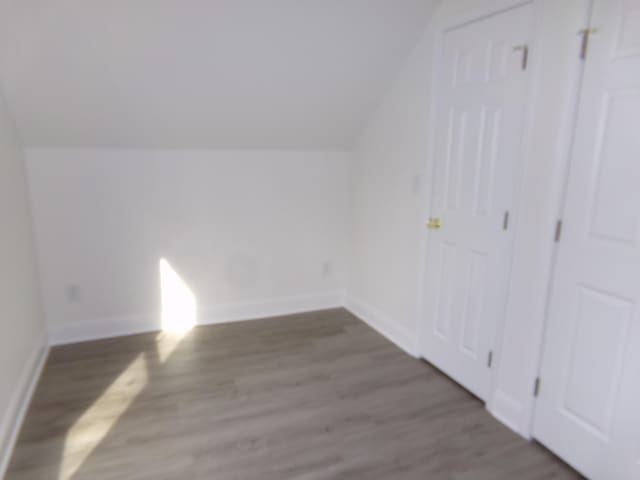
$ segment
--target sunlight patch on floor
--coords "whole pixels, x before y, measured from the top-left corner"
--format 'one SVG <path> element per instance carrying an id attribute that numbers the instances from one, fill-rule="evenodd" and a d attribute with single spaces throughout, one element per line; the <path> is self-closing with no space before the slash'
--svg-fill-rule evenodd
<path id="1" fill-rule="evenodd" d="M 70 428 L 66 435 L 62 461 L 59 472 L 58 480 L 69 480 L 75 475 L 95 450 L 105 439 L 116 423 L 124 414 L 138 396 L 149 383 L 149 371 L 145 354 L 141 353 L 136 358 Z M 156 339 L 158 357 L 162 363 L 166 362 L 175 349 L 197 322 L 197 306 L 195 296 L 189 287 L 166 259 L 162 258 L 159 263 L 161 298 L 161 330 Z"/>
<path id="2" fill-rule="evenodd" d="M 74 424 L 66 434 L 63 456 L 59 477 L 60 480 L 70 480 L 95 449 L 106 437 L 114 425 L 148 384 L 148 370 L 144 354 L 140 354 L 118 377 L 91 406 Z"/>

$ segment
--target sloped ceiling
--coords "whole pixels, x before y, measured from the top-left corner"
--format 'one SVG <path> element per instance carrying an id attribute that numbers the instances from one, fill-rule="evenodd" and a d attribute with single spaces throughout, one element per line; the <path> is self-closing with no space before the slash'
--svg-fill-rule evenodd
<path id="1" fill-rule="evenodd" d="M 7 51 L 3 64 L 5 88 L 25 145 L 29 146 L 105 148 L 342 148 L 350 145 L 426 26 L 435 2 L 430 0 L 15 0 Z"/>

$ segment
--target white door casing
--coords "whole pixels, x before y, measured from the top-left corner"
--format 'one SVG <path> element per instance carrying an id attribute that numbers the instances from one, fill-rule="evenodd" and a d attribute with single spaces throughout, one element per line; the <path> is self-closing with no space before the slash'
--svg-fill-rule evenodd
<path id="1" fill-rule="evenodd" d="M 595 31 L 590 37 L 564 213 L 563 232 L 557 256 L 540 370 L 541 388 L 535 411 L 534 436 L 591 479 L 636 480 L 640 478 L 640 0 L 596 0 L 591 23 Z"/>
<path id="2" fill-rule="evenodd" d="M 496 327 L 504 313 L 513 240 L 513 221 L 520 174 L 520 163 L 528 84 L 528 47 L 531 42 L 533 7 L 527 4 L 444 32 L 438 69 L 434 175 L 432 190 L 431 215 L 442 220 L 442 229 L 432 231 L 429 239 L 420 345 L 421 355 L 485 401 L 489 395 L 490 377 L 487 361 L 496 339 Z"/>

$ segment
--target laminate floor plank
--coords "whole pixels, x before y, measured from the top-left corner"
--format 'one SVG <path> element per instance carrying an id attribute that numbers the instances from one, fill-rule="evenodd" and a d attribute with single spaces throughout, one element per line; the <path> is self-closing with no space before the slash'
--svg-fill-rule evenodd
<path id="1" fill-rule="evenodd" d="M 409 357 L 343 308 L 247 322 L 197 327 L 181 337 L 165 333 L 150 333 L 57 347 L 52 350 L 31 404 L 7 473 L 7 480 L 110 479 L 320 480 L 337 479 L 531 480 L 580 478 L 576 473 L 537 444 L 524 441 L 490 416 L 479 401 L 427 363 Z"/>

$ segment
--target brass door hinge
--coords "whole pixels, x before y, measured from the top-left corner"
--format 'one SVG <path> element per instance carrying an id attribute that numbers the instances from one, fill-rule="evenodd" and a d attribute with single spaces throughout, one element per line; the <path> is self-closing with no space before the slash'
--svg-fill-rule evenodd
<path id="1" fill-rule="evenodd" d="M 524 44 L 525 45 L 520 45 L 513 48 L 514 51 L 521 51 L 522 53 L 522 62 L 521 66 L 522 70 L 527 70 L 530 50 L 528 45 Z"/>
<path id="2" fill-rule="evenodd" d="M 541 380 L 540 377 L 537 377 L 535 381 L 534 388 L 534 397 L 538 398 L 540 391 Z"/>
<path id="3" fill-rule="evenodd" d="M 558 220 L 557 225 L 556 223 L 555 237 L 555 241 L 556 243 L 560 242 L 562 236 L 563 222 L 562 220 Z"/>
<path id="4" fill-rule="evenodd" d="M 582 40 L 580 53 L 580 57 L 582 60 L 586 60 L 588 52 L 590 37 L 593 34 L 598 33 L 598 30 L 594 28 L 586 28 L 579 31 L 578 34 L 582 36 Z"/>

